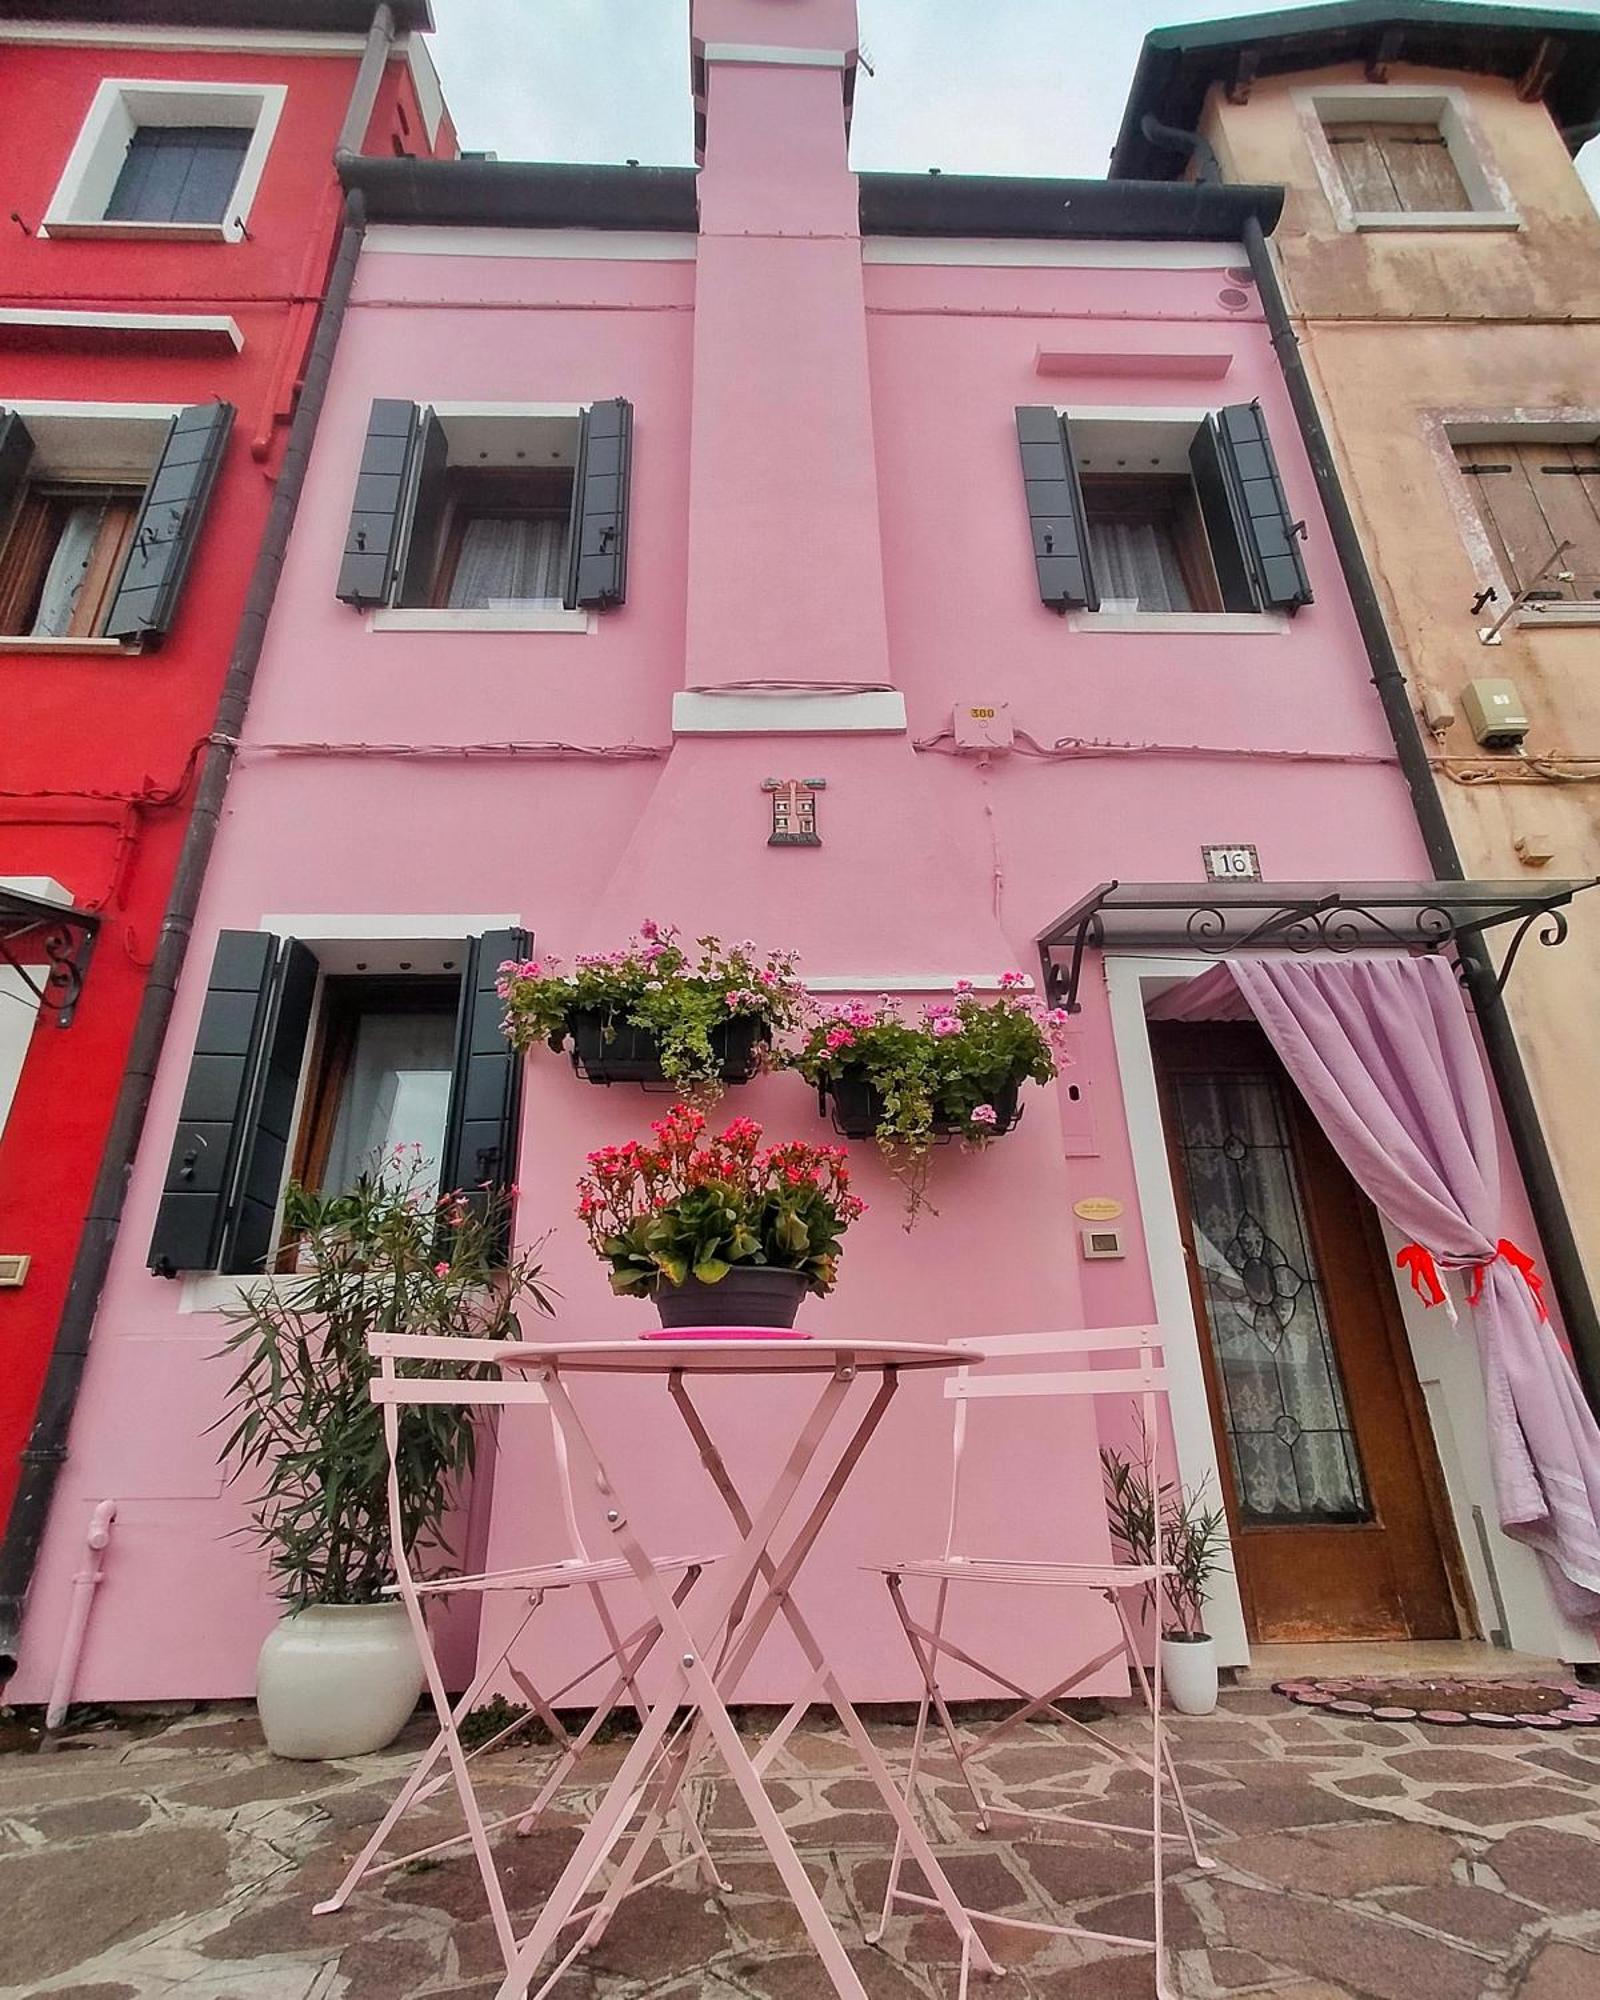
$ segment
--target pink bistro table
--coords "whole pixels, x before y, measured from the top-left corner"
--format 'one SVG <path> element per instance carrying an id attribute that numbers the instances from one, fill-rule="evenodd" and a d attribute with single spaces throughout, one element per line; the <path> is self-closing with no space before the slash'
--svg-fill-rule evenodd
<path id="1" fill-rule="evenodd" d="M 498 1991 L 498 2000 L 520 2000 L 562 1932 L 576 1921 L 583 1927 L 530 2000 L 542 2000 L 576 1956 L 595 1943 L 633 1883 L 652 1842 L 702 1754 L 718 1750 L 837 1995 L 867 2000 L 865 1989 L 763 1786 L 762 1771 L 813 1700 L 829 1702 L 975 1969 L 996 1969 L 794 1598 L 794 1582 L 895 1394 L 901 1372 L 970 1364 L 975 1353 L 939 1345 L 755 1334 L 725 1329 L 691 1329 L 625 1342 L 521 1344 L 503 1350 L 502 1365 L 534 1376 L 543 1386 L 574 1466 L 595 1478 L 608 1524 L 660 1627 L 671 1669 L 635 1740 Z M 681 1603 L 656 1569 L 629 1513 L 648 1519 L 648 1496 L 625 1497 L 568 1388 L 572 1377 L 660 1375 L 738 1534 L 738 1542 Z M 698 1378 L 778 1375 L 817 1377 L 818 1394 L 765 1495 L 750 1505 L 738 1490 L 690 1392 Z M 727 1702 L 767 1631 L 781 1616 L 812 1670 L 806 1686 L 772 1735 L 751 1754 L 730 1717 Z M 829 1468 L 818 1497 L 779 1545 L 801 1486 L 819 1458 Z M 641 1814 L 603 1894 L 580 1911 L 579 1905 L 605 1863 Z M 852 1424 L 846 1410 L 855 1383 L 866 1377 L 877 1385 Z"/>

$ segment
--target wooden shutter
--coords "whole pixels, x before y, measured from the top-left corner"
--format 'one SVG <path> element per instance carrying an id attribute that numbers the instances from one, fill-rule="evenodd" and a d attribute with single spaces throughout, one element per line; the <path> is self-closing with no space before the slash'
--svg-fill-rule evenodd
<path id="1" fill-rule="evenodd" d="M 228 1200 L 241 1158 L 252 1090 L 267 1032 L 281 941 L 263 932 L 222 931 L 219 935 L 148 1260 L 151 1269 L 162 1275 L 219 1267 Z"/>
<path id="2" fill-rule="evenodd" d="M 141 506 L 126 559 L 104 628 L 105 637 L 158 641 L 170 629 L 236 412 L 231 404 L 221 402 L 184 408 L 174 420 Z"/>
<path id="3" fill-rule="evenodd" d="M 401 606 L 422 607 L 434 603 L 433 589 L 440 553 L 438 545 L 447 496 L 445 478 L 449 444 L 444 429 L 430 408 L 418 411 L 417 438 L 413 457 L 412 498 L 402 529 L 403 550 L 396 552 L 401 576 L 394 602 Z"/>
<path id="4" fill-rule="evenodd" d="M 631 462 L 632 405 L 621 398 L 595 403 L 583 413 L 573 491 L 565 603 L 569 607 L 612 608 L 625 603 Z"/>
<path id="5" fill-rule="evenodd" d="M 1291 517 L 1259 402 L 1225 407 L 1208 418 L 1190 453 L 1227 609 L 1272 608 L 1294 612 L 1314 599 L 1300 552 L 1298 526 Z M 1253 603 L 1238 601 L 1243 585 L 1247 581 Z M 1223 516 L 1223 494 L 1233 533 L 1230 542 Z"/>
<path id="6" fill-rule="evenodd" d="M 414 403 L 390 399 L 375 399 L 371 407 L 336 593 L 343 602 L 362 607 L 389 604 L 402 551 L 406 517 L 412 498 L 412 471 L 422 414 Z"/>
<path id="7" fill-rule="evenodd" d="M 1067 423 L 1053 408 L 1020 406 L 1014 410 L 1040 599 L 1064 614 L 1070 608 L 1097 609 L 1099 600 L 1092 572 L 1083 497 Z"/>
<path id="8" fill-rule="evenodd" d="M 1443 133 L 1437 124 L 1402 124 L 1385 121 L 1346 121 L 1327 126 L 1326 133 L 1354 208 L 1360 213 L 1443 213 L 1468 211 L 1472 204 Z"/>
<path id="9" fill-rule="evenodd" d="M 217 1268 L 232 1272 L 261 1273 L 274 1249 L 273 1228 L 289 1155 L 300 1076 L 310 1027 L 319 969 L 315 955 L 299 940 L 288 939 L 279 954 L 260 1064 L 242 1143 L 237 1192 L 227 1212 Z"/>
<path id="10" fill-rule="evenodd" d="M 531 949 L 530 935 L 520 930 L 489 932 L 470 941 L 464 966 L 453 1076 L 439 1182 L 443 1190 L 462 1189 L 471 1192 L 484 1186 L 504 1187 L 514 1180 L 518 1145 L 523 1057 L 509 1043 L 501 1027 L 506 1005 L 495 989 L 502 962 L 527 959 Z"/>
<path id="11" fill-rule="evenodd" d="M 22 418 L 12 411 L 0 411 L 0 537 L 4 534 L 9 517 L 25 486 L 33 451 L 33 441 Z"/>
<path id="12" fill-rule="evenodd" d="M 1514 589 L 1529 590 L 1536 601 L 1593 601 L 1600 596 L 1600 450 L 1595 445 L 1496 441 L 1458 447 L 1457 457 L 1493 541 L 1503 573 Z M 1558 563 L 1551 560 L 1562 542 L 1570 544 Z"/>

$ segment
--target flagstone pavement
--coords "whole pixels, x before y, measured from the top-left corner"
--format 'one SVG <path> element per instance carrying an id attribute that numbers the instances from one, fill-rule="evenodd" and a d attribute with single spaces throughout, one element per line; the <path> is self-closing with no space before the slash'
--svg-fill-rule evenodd
<path id="1" fill-rule="evenodd" d="M 1180 1989 L 1194 2000 L 1261 1994 L 1315 2000 L 1600 2000 L 1600 1730 L 1551 1735 L 1469 1728 L 1448 1732 L 1314 1715 L 1255 1689 L 1227 1694 L 1216 1716 L 1176 1722 L 1180 1763 L 1218 1869 L 1177 1871 L 1169 1909 Z M 363 1887 L 339 1915 L 311 1916 L 365 1837 L 425 1733 L 419 1721 L 395 1751 L 337 1764 L 293 1764 L 268 1757 L 248 1709 L 211 1707 L 149 1729 L 104 1725 L 53 1752 L 0 1755 L 0 2000 L 47 1994 L 58 2000 L 492 2000 L 499 1958 L 469 1860 L 416 1864 Z M 827 1985 L 725 1785 L 705 1802 L 732 1893 L 659 1885 L 630 1900 L 594 1951 L 562 1979 L 556 2000 L 826 2000 Z M 952 1769 L 935 1766 L 930 1810 L 957 1889 L 973 1905 L 1032 1918 L 1066 1910 L 1103 1928 L 1148 1935 L 1143 1851 L 1112 1833 L 1043 1833 L 1016 1820 L 985 1839 L 957 1812 Z M 881 1897 L 891 1825 L 836 1729 L 812 1721 L 774 1770 L 776 1799 L 842 1933 L 860 1938 Z M 1015 2000 L 1142 2000 L 1153 1991 L 1149 1956 L 1002 1930 L 994 1935 L 1007 1977 L 973 1988 Z M 992 1764 L 1012 1800 L 1114 1821 L 1140 1810 L 1130 1773 L 1109 1773 L 1061 1726 L 1032 1727 Z M 854 1952 L 870 2000 L 926 2000 L 955 1993 L 950 1935 L 937 1918 L 910 1913 L 895 1920 L 885 1948 Z M 512 1908 L 531 1913 L 572 1847 L 583 1791 L 558 1823 L 501 1848 Z M 522 1801 L 548 1753 L 524 1748 L 481 1758 L 486 1810 Z M 892 1763 L 906 1758 L 909 1729 L 874 1723 Z M 457 1823 L 443 1798 L 428 1807 L 427 1837 L 440 1838 Z M 588 1779 L 601 1784 L 621 1752 L 602 1747 Z"/>

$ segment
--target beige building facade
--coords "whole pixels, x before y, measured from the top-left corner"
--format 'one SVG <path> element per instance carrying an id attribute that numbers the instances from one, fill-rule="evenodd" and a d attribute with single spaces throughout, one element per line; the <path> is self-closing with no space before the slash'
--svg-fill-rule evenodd
<path id="1" fill-rule="evenodd" d="M 1206 167 L 1141 129 L 1146 116 L 1202 135 L 1227 182 L 1282 183 L 1288 198 L 1272 247 L 1289 311 L 1466 875 L 1522 883 L 1600 875 L 1600 217 L 1572 161 L 1596 114 L 1600 17 L 1517 7 L 1359 3 L 1160 32 L 1148 39 L 1112 172 L 1140 177 L 1183 177 Z M 1593 1292 L 1600 1285 L 1600 888 L 1572 903 L 1564 949 L 1539 950 L 1537 928 L 1519 955 L 1506 995 Z"/>

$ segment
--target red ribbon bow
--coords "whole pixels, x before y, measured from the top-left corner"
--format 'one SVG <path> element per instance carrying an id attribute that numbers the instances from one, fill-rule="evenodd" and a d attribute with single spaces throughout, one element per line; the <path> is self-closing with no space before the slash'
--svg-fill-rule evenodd
<path id="1" fill-rule="evenodd" d="M 1493 1256 L 1468 1267 L 1467 1302 L 1475 1307 L 1480 1302 L 1486 1273 L 1493 1262 L 1503 1260 L 1521 1275 L 1533 1299 L 1541 1321 L 1548 1321 L 1549 1315 L 1543 1296 L 1543 1279 L 1530 1255 L 1509 1239 L 1498 1240 Z M 1412 1289 L 1427 1307 L 1449 1303 L 1434 1255 L 1420 1244 L 1412 1241 L 1397 1252 L 1396 1265 L 1408 1272 Z"/>

